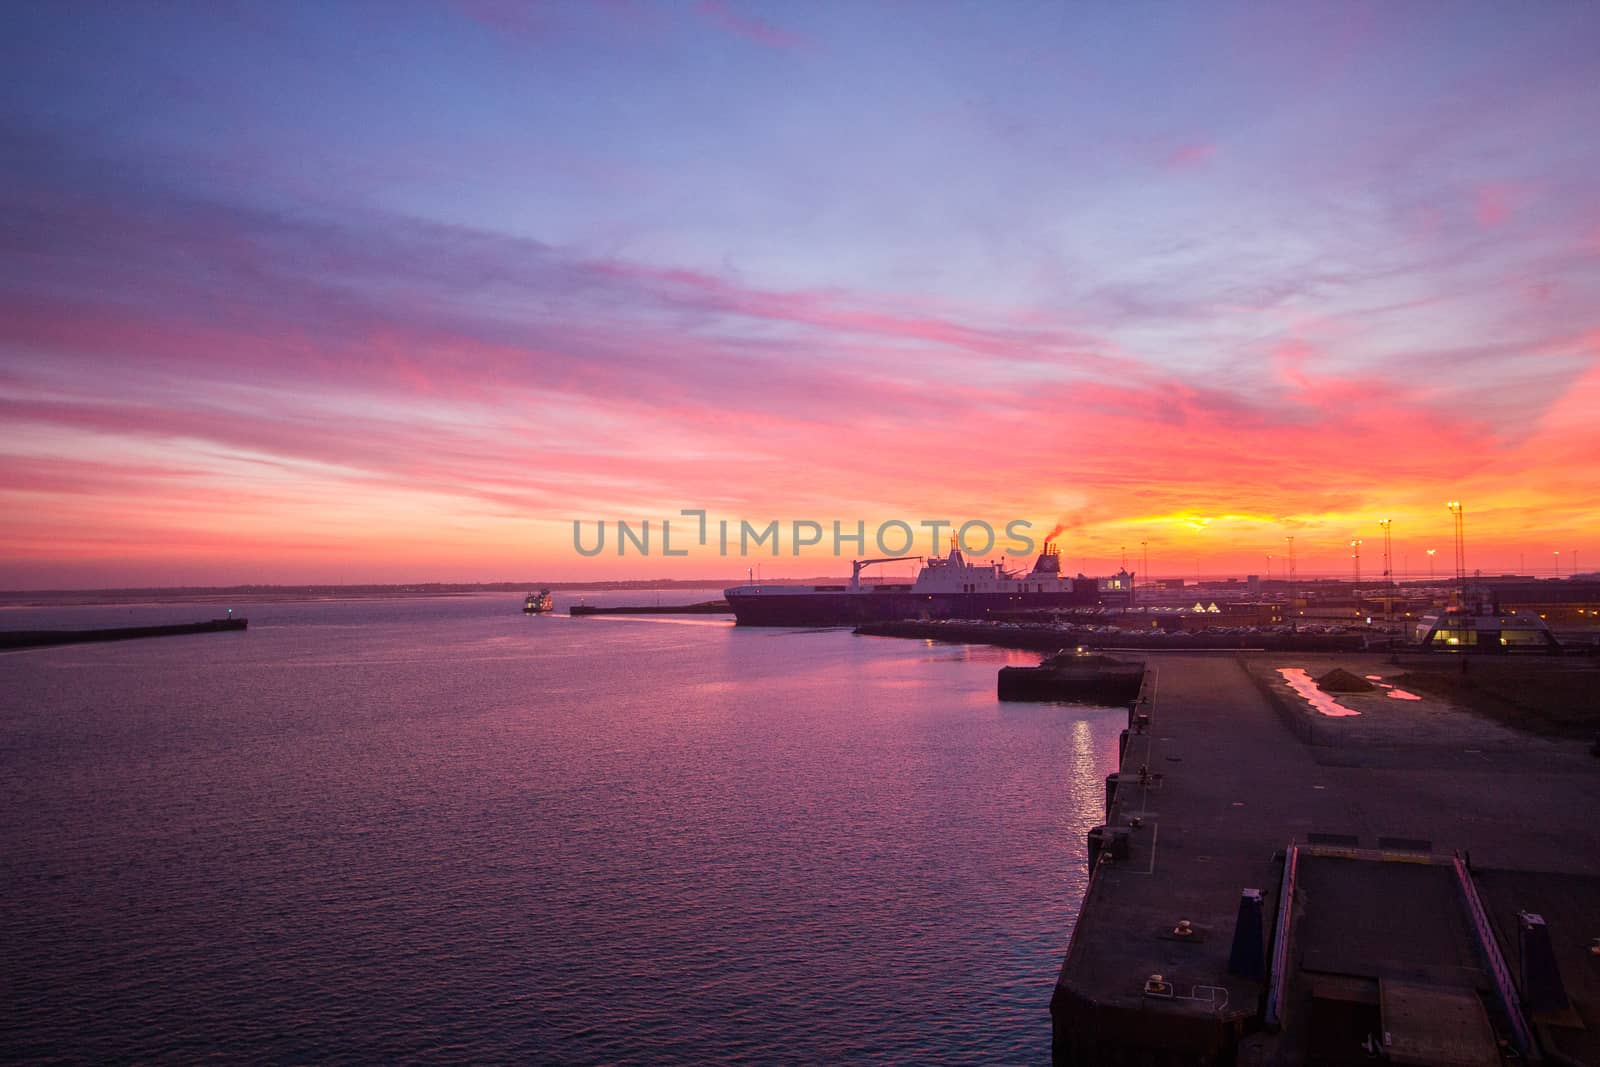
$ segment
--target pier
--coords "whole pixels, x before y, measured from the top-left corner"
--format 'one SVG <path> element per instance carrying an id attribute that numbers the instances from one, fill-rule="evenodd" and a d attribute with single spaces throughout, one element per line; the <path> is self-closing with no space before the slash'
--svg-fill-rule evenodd
<path id="1" fill-rule="evenodd" d="M 997 681 L 997 695 L 1001 701 L 1075 701 L 1109 705 L 1123 704 L 1138 697 L 1146 671 L 1144 663 L 1118 660 L 1103 656 L 1081 653 L 1063 653 L 1047 658 L 1037 667 L 1008 666 L 1000 669 Z"/>
<path id="2" fill-rule="evenodd" d="M 1091 880 L 1051 1000 L 1055 1063 L 1359 1063 L 1364 1040 L 1389 1036 L 1391 1062 L 1480 1063 L 1503 1043 L 1525 1057 L 1533 1046 L 1585 1063 L 1600 1055 L 1600 991 L 1588 949 L 1600 930 L 1600 777 L 1583 743 L 1530 736 L 1426 699 L 1390 699 L 1382 688 L 1350 705 L 1361 713 L 1329 719 L 1295 694 L 1278 670 L 1335 665 L 1369 677 L 1385 673 L 1384 656 L 1304 657 L 1153 656 L 1142 691 L 1131 707 L 1119 771 L 1107 783 L 1107 823 L 1090 834 Z M 1526 988 L 1542 957 L 1526 943 L 1520 912 L 1542 916 L 1561 996 L 1545 993 L 1542 1012 L 1529 1012 Z"/>

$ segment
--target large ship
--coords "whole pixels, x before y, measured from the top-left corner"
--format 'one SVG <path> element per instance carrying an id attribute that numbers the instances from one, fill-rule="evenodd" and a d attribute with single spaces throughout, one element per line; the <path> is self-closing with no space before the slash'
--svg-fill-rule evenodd
<path id="1" fill-rule="evenodd" d="M 1125 569 L 1110 577 L 1063 576 L 1058 549 L 1047 541 L 1029 572 L 1006 571 L 1002 564 L 969 562 L 953 539 L 948 556 L 928 558 L 913 583 L 871 583 L 862 579 L 862 570 L 872 565 L 924 558 L 907 556 L 854 560 L 849 584 L 805 586 L 755 583 L 726 589 L 724 595 L 740 626 L 835 626 L 904 619 L 982 619 L 998 613 L 1050 608 L 1125 607 L 1131 603 L 1135 576 Z"/>
<path id="2" fill-rule="evenodd" d="M 523 610 L 524 614 L 541 614 L 553 611 L 553 600 L 550 588 L 543 588 L 537 593 L 528 593 L 524 603 Z"/>

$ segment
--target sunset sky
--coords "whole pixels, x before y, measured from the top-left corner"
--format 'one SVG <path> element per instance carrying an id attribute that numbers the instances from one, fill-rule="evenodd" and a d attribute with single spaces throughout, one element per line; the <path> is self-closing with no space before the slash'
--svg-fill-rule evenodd
<path id="1" fill-rule="evenodd" d="M 1549 573 L 1600 567 L 1600 3 L 1295 5 L 814 3 L 442 2 L 435 3 L 9 4 L 0 21 L 0 588 L 330 581 L 536 580 L 847 573 L 849 552 L 743 559 L 578 556 L 571 522 L 661 520 L 693 507 L 736 521 L 1032 520 L 1037 534 L 1064 520 L 1068 566 L 1102 572 L 1146 541 L 1156 576 L 1279 571 L 1293 534 L 1301 573 L 1350 573 L 1349 539 L 1363 538 L 1363 571 L 1381 571 L 1381 518 L 1394 519 L 1395 567 L 1451 569 L 1449 499 L 1465 502 L 1469 567 Z"/>

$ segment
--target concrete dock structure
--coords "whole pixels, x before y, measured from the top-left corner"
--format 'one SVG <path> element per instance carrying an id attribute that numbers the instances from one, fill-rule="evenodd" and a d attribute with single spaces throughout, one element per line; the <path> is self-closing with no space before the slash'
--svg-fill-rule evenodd
<path id="1" fill-rule="evenodd" d="M 1588 949 L 1600 927 L 1600 767 L 1582 743 L 1533 737 L 1430 701 L 1376 695 L 1349 702 L 1356 715 L 1324 716 L 1292 690 L 1279 669 L 1341 667 L 1369 677 L 1385 673 L 1384 656 L 1225 657 L 1151 655 L 1144 691 L 1133 708 L 1119 772 L 1108 786 L 1108 824 L 1091 845 L 1092 878 L 1051 1000 L 1056 1063 L 1354 1063 L 1378 1054 L 1396 1063 L 1499 1063 L 1503 1049 L 1560 1062 L 1596 1062 L 1600 1054 L 1600 1001 Z M 1542 906 L 1564 1001 L 1529 1011 L 1520 989 L 1537 966 L 1518 933 Z"/>

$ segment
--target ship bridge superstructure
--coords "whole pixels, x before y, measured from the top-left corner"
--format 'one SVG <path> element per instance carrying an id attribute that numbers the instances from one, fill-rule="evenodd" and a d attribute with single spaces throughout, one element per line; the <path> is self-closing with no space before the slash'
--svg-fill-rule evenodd
<path id="1" fill-rule="evenodd" d="M 918 576 L 912 588 L 916 594 L 957 594 L 983 592 L 1000 592 L 1012 587 L 1006 584 L 1015 580 L 1016 575 L 1005 570 L 1001 564 L 993 562 L 977 563 L 967 559 L 953 537 L 947 556 L 930 558 Z"/>

